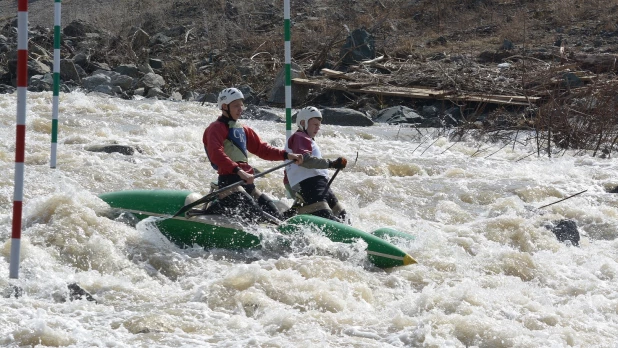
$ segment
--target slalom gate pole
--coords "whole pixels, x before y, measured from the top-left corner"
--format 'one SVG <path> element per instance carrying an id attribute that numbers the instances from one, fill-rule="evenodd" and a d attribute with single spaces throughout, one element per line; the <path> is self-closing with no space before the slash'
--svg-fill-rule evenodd
<path id="1" fill-rule="evenodd" d="M 24 185 L 24 173 L 26 118 L 26 99 L 28 80 L 28 0 L 18 0 L 18 49 L 17 56 L 18 60 L 17 65 L 17 111 L 16 134 L 15 165 L 15 177 L 13 214 L 9 277 L 13 279 L 18 279 L 19 274 L 20 251 L 22 220 L 23 195 Z"/>
<path id="2" fill-rule="evenodd" d="M 61 0 L 55 0 L 54 9 L 54 52 L 53 75 L 53 95 L 52 118 L 51 149 L 50 168 L 56 168 L 57 148 L 58 118 L 59 110 L 60 71 L 60 52 L 61 34 L 60 30 L 61 22 Z"/>
<path id="3" fill-rule="evenodd" d="M 292 134 L 292 129 L 291 124 L 292 120 L 291 113 L 292 100 L 291 91 L 291 45 L 290 41 L 291 37 L 290 26 L 290 0 L 284 0 L 284 35 L 285 43 L 284 41 L 285 51 L 285 103 L 286 111 L 285 109 L 286 117 L 286 145 L 288 140 Z"/>

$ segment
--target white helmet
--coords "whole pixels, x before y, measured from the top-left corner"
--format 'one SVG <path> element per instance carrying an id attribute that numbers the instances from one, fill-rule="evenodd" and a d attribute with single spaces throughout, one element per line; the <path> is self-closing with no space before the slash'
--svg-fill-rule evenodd
<path id="1" fill-rule="evenodd" d="M 236 88 L 228 88 L 221 91 L 218 97 L 218 108 L 221 109 L 223 104 L 228 104 L 235 100 L 240 99 L 244 99 L 244 97 L 241 91 Z"/>
<path id="2" fill-rule="evenodd" d="M 313 118 L 317 118 L 322 119 L 323 117 L 319 110 L 315 107 L 311 106 L 312 107 L 306 107 L 300 110 L 297 114 L 296 119 L 296 123 L 299 128 L 303 130 L 305 130 L 308 125 L 308 121 Z M 305 120 L 304 126 L 301 125 L 301 121 Z"/>

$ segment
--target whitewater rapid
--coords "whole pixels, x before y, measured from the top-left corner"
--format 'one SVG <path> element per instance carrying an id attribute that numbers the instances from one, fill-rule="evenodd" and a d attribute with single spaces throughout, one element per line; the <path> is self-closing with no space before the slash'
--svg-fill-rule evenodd
<path id="1" fill-rule="evenodd" d="M 76 92 L 60 96 L 57 169 L 49 169 L 52 93 L 28 93 L 23 224 L 20 278 L 9 279 L 15 148 L 16 94 L 0 96 L 0 292 L 0 346 L 146 347 L 618 347 L 618 195 L 606 192 L 618 185 L 618 161 L 568 151 L 552 157 L 533 155 L 535 142 L 522 133 L 512 145 L 468 136 L 457 142 L 436 131 L 385 125 L 359 128 L 324 125 L 317 139 L 325 158 L 347 157 L 351 164 L 338 175 L 331 186 L 352 216 L 352 225 L 367 232 L 383 227 L 392 227 L 415 236 L 416 240 L 396 244 L 420 263 L 390 270 L 375 269 L 366 260 L 362 243 L 339 245 L 319 235 L 308 235 L 290 250 L 269 249 L 244 252 L 179 248 L 165 239 L 150 223 L 140 223 L 135 227 L 105 217 L 106 204 L 96 196 L 105 192 L 129 189 L 185 189 L 205 194 L 216 177 L 205 155 L 201 140 L 204 128 L 219 115 L 213 104 L 144 100 L 121 100 Z M 545 225 L 563 219 L 575 220 L 584 240 L 579 248 L 559 242 Z M 246 120 L 266 142 L 282 147 L 285 136 L 285 124 Z M 255 181 L 262 191 L 287 203 L 280 170 Z M 114 143 L 140 149 L 132 156 L 85 151 L 90 146 Z M 65 301 L 70 283 L 77 283 L 98 301 Z M 252 165 L 265 170 L 279 164 L 252 157 Z M 585 190 L 583 194 L 545 208 L 540 207 Z M 24 294 L 18 298 L 8 296 L 12 287 L 20 287 Z"/>

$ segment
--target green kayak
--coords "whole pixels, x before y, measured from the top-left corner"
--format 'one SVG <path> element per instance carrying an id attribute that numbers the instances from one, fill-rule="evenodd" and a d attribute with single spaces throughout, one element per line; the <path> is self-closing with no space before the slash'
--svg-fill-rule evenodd
<path id="1" fill-rule="evenodd" d="M 207 248 L 242 249 L 259 248 L 262 242 L 259 235 L 246 230 L 242 225 L 227 217 L 219 215 L 204 215 L 172 217 L 179 209 L 201 197 L 199 194 L 188 191 L 174 190 L 128 190 L 102 194 L 98 196 L 112 208 L 133 214 L 139 221 L 148 217 L 160 217 L 153 222 L 162 234 L 169 240 L 182 247 L 190 247 L 196 245 Z M 389 228 L 382 228 L 375 231 L 371 234 L 347 225 L 312 215 L 297 215 L 276 226 L 277 231 L 283 234 L 292 235 L 301 231 L 309 226 L 335 242 L 351 243 L 361 239 L 367 243 L 367 256 L 374 265 L 381 268 L 389 268 L 417 263 L 412 257 L 385 239 L 396 238 L 414 239 L 411 235 Z"/>

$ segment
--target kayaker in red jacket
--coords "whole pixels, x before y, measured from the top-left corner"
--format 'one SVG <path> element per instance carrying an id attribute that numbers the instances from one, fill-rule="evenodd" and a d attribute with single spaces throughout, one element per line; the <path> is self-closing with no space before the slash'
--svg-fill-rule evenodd
<path id="1" fill-rule="evenodd" d="M 249 127 L 238 122 L 241 116 L 244 106 L 242 93 L 237 88 L 227 88 L 220 93 L 218 99 L 218 106 L 222 111 L 222 115 L 207 127 L 203 136 L 204 147 L 212 166 L 218 173 L 218 187 L 222 188 L 242 180 L 245 184 L 223 192 L 219 196 L 218 206 L 210 211 L 235 216 L 256 222 L 263 218 L 265 212 L 281 220 L 281 215 L 271 199 L 256 188 L 254 184 L 254 170 L 248 162 L 248 152 L 266 160 L 277 161 L 290 160 L 301 165 L 303 159 L 302 155 L 286 152 L 285 150 L 276 148 L 262 141 L 257 134 Z"/>
<path id="2" fill-rule="evenodd" d="M 284 185 L 294 196 L 298 194 L 302 197 L 302 204 L 296 209 L 299 214 L 311 214 L 337 221 L 347 222 L 346 212 L 331 189 L 327 189 L 328 183 L 328 168 L 342 169 L 346 167 L 347 161 L 343 156 L 333 160 L 323 159 L 318 144 L 314 139 L 320 129 L 323 116 L 316 107 L 307 107 L 302 109 L 297 113 L 296 122 L 298 129 L 288 140 L 286 150 L 295 153 L 303 154 L 303 163 L 297 164 L 292 164 L 285 169 Z"/>

